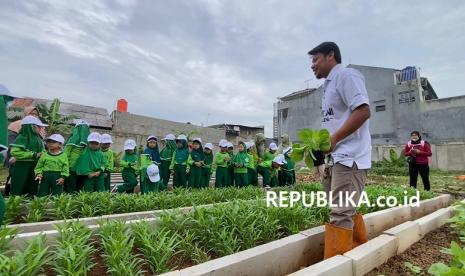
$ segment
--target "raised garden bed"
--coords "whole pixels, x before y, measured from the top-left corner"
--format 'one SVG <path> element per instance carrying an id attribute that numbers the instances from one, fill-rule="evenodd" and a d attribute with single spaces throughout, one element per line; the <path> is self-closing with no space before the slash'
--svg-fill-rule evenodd
<path id="1" fill-rule="evenodd" d="M 448 263 L 452 260 L 452 256 L 441 252 L 442 248 L 448 248 L 452 241 L 459 241 L 460 235 L 452 230 L 451 226 L 447 224 L 429 233 L 419 241 L 411 246 L 408 250 L 401 254 L 391 258 L 386 263 L 367 274 L 367 276 L 374 276 L 383 275 L 388 276 L 411 275 L 417 275 L 428 270 L 433 264 L 439 262 Z"/>

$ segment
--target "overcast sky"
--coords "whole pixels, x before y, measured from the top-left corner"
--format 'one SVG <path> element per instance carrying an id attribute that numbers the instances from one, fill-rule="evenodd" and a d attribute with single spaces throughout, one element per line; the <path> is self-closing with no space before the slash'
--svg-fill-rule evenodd
<path id="1" fill-rule="evenodd" d="M 465 1 L 327 1 L 304 0 L 286 1 L 232 1 L 211 0 L 193 1 L 129 0 L 107 1 L 103 0 L 75 1 L 41 0 L 29 1 L 1 0 L 0 5 L 0 81 L 16 96 L 51 98 L 58 97 L 64 101 L 107 108 L 109 112 L 115 109 L 117 98 L 126 98 L 129 103 L 129 112 L 171 120 L 200 124 L 233 123 L 251 125 L 265 125 L 267 137 L 272 135 L 272 105 L 278 97 L 306 87 L 319 85 L 309 69 L 308 50 L 320 42 L 329 40 L 337 42 L 341 48 L 344 66 L 350 63 L 400 69 L 410 65 L 420 66 L 422 75 L 429 78 L 440 98 L 464 94 L 465 60 L 463 50 L 465 43 Z"/>

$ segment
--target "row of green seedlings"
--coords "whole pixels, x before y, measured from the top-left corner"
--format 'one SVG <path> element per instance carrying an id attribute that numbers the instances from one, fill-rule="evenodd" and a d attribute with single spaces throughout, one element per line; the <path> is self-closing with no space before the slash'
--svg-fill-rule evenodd
<path id="1" fill-rule="evenodd" d="M 47 270 L 59 275 L 85 275 L 93 270 L 100 269 L 112 275 L 139 275 L 148 272 L 157 274 L 194 265 L 216 258 L 228 255 L 272 241 L 324 223 L 329 217 L 329 208 L 307 208 L 297 205 L 292 208 L 279 208 L 267 207 L 262 199 L 254 202 L 233 202 L 208 208 L 196 208 L 186 215 L 180 212 L 163 213 L 157 226 L 143 221 L 127 226 L 121 221 L 102 221 L 97 239 L 92 239 L 90 230 L 78 222 L 71 222 L 57 227 L 59 237 L 55 245 L 47 248 L 44 244 L 44 237 L 40 236 L 30 242 L 25 251 L 8 251 L 7 246 L 8 242 L 14 234 L 13 229 L 4 228 L 0 234 L 0 275 L 36 275 Z M 368 188 L 370 197 L 385 194 L 387 187 Z M 298 189 L 309 192 L 319 190 L 320 185 L 301 185 Z M 403 195 L 399 188 L 390 188 L 394 191 L 400 199 Z M 103 259 L 104 263 L 99 262 L 96 255 Z"/>
<path id="2" fill-rule="evenodd" d="M 218 203 L 234 200 L 251 200 L 263 197 L 263 189 L 256 187 L 248 187 L 239 189 L 235 188 L 213 189 L 193 190 L 181 188 L 175 189 L 171 192 L 140 194 L 82 193 L 76 195 L 64 194 L 54 197 L 37 197 L 30 199 L 19 196 L 13 196 L 7 199 L 7 208 L 5 218 L 5 224 L 11 224 L 29 222 L 36 222 L 65 219 L 89 217 L 122 213 L 168 209 L 198 205 Z"/>
<path id="3" fill-rule="evenodd" d="M 91 259 L 95 249 L 91 241 L 90 243 L 91 232 L 87 227 L 79 223 L 75 222 L 56 227 L 60 235 L 53 246 L 46 246 L 46 235 L 40 235 L 28 242 L 24 250 L 11 250 L 8 243 L 15 237 L 16 231 L 14 228 L 3 228 L 0 232 L 0 239 L 2 246 L 0 253 L 0 275 L 11 276 L 24 276 L 49 274 L 60 275 L 86 275 L 93 266 Z"/>
<path id="4" fill-rule="evenodd" d="M 43 235 L 31 240 L 24 251 L 10 251 L 6 249 L 8 242 L 4 234 L 4 248 L 0 256 L 0 275 L 36 275 L 47 272 L 58 275 L 84 275 L 103 269 L 107 273 L 113 275 L 140 275 L 148 272 L 157 274 L 207 261 L 211 259 L 227 255 L 271 241 L 322 223 L 327 220 L 328 210 L 299 207 L 289 208 L 267 208 L 261 200 L 253 203 L 235 202 L 210 208 L 199 208 L 188 214 L 177 213 L 163 215 L 158 226 L 144 221 L 127 226 L 121 221 L 103 221 L 97 238 L 92 238 L 90 229 L 78 222 L 71 222 L 57 228 L 59 235 L 56 244 L 46 247 Z M 104 259 L 104 263 L 99 263 L 97 255 Z M 14 231 L 5 227 L 3 231 Z"/>
<path id="5" fill-rule="evenodd" d="M 158 193 L 142 195 L 132 194 L 88 193 L 80 193 L 74 196 L 66 194 L 55 197 L 44 197 L 27 200 L 23 197 L 10 197 L 7 202 L 6 223 L 11 224 L 23 222 L 35 222 L 64 219 L 90 217 L 104 215 L 133 212 L 167 209 L 224 202 L 235 200 L 250 200 L 263 197 L 263 189 L 255 187 L 248 187 L 242 189 L 230 188 L 211 190 L 207 189 L 203 190 L 177 189 L 169 193 Z M 415 189 L 399 186 L 383 186 L 373 185 L 366 188 L 372 203 L 378 195 L 394 195 L 400 198 L 406 189 L 409 196 L 415 193 Z M 322 190 L 319 183 L 311 183 L 294 186 L 277 188 L 276 191 L 285 190 L 308 191 L 306 192 Z M 370 207 L 363 207 L 359 210 L 363 213 L 376 211 L 380 209 L 377 205 Z M 430 192 L 421 192 L 422 199 L 431 198 L 434 194 Z"/>

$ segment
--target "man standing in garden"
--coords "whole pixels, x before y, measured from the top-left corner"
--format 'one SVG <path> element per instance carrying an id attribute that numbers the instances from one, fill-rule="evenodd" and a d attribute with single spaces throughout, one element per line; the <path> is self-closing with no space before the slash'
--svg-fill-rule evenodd
<path id="1" fill-rule="evenodd" d="M 371 139 L 369 131 L 369 120 L 370 114 L 369 101 L 363 75 L 356 70 L 349 68 L 344 68 L 341 63 L 341 56 L 339 48 L 334 42 L 324 42 L 308 52 L 312 61 L 312 69 L 317 79 L 326 79 L 323 86 L 324 90 L 322 102 L 322 127 L 329 130 L 331 143 L 329 169 L 323 178 L 323 185 L 327 194 L 332 193 L 332 204 L 338 204 L 341 197 L 343 204 L 331 208 L 330 217 L 330 223 L 325 224 L 325 246 L 324 255 L 325 259 L 346 252 L 368 240 L 365 226 L 362 215 L 356 213 L 356 206 L 346 203 L 347 193 L 356 193 L 352 200 L 357 203 L 364 188 L 368 170 L 371 166 Z"/>

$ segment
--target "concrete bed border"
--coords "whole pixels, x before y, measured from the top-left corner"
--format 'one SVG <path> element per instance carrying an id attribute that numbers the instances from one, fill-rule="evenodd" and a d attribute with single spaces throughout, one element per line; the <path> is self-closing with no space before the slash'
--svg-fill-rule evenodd
<path id="1" fill-rule="evenodd" d="M 259 276 L 286 275 L 313 264 L 323 268 L 322 264 L 324 244 L 324 226 L 319 226 L 291 236 L 223 257 L 197 265 L 163 274 L 165 276 L 180 276 L 195 275 L 199 276 L 232 275 L 255 275 Z M 421 217 L 448 206 L 451 200 L 451 195 L 441 195 L 432 199 L 421 201 L 419 207 L 402 206 L 371 213 L 364 216 L 366 224 L 370 237 L 376 237 L 389 229 L 412 219 L 412 215 Z M 307 274 L 309 275 L 346 275 L 338 272 L 343 267 L 352 269 L 352 263 L 347 261 L 346 256 L 338 256 L 338 265 L 324 263 L 324 267 L 335 266 L 331 274 Z M 374 242 L 381 241 L 390 247 L 392 252 L 396 251 L 395 237 L 385 235 Z M 308 275 L 306 274 L 295 274 L 299 275 Z"/>
<path id="2" fill-rule="evenodd" d="M 332 265 L 327 263 L 330 259 L 322 262 L 324 245 L 324 226 L 318 226 L 284 238 L 246 250 L 184 269 L 162 274 L 166 276 L 173 275 L 255 275 L 259 276 L 280 275 L 286 275 L 307 267 L 304 271 L 312 268 L 314 264 L 323 265 L 328 268 Z M 402 206 L 371 213 L 364 216 L 369 236 L 376 238 L 338 258 L 341 263 L 347 265 L 347 254 L 354 254 L 365 248 L 377 249 L 379 244 L 389 247 L 388 253 L 382 255 L 386 257 L 396 253 L 398 248 L 396 236 L 382 234 L 391 228 L 412 220 L 413 216 L 423 219 L 423 223 L 418 222 L 419 233 L 424 233 L 439 223 L 424 219 L 426 215 L 436 218 L 432 213 L 441 208 L 447 207 L 451 200 L 451 195 L 441 195 L 432 199 L 421 201 L 419 207 Z M 49 246 L 54 243 L 59 234 L 57 230 L 49 230 L 42 232 L 35 232 L 18 234 L 11 242 L 11 248 L 22 249 L 28 241 L 42 234 L 47 236 L 46 242 Z M 156 224 L 160 220 L 156 217 L 125 221 L 129 224 L 144 220 Z M 99 229 L 99 225 L 88 225 L 95 235 Z M 356 271 L 364 271 L 368 269 L 363 258 L 360 263 L 365 266 Z M 321 268 L 318 274 L 295 274 L 299 275 L 330 275 L 321 273 Z M 340 265 L 333 265 L 335 270 L 340 269 Z M 354 265 L 354 261 L 351 261 L 351 269 Z M 439 218 L 444 219 L 444 215 Z"/>
<path id="3" fill-rule="evenodd" d="M 390 258 L 396 255 L 403 253 L 427 234 L 445 224 L 449 218 L 453 216 L 455 207 L 453 206 L 444 206 L 449 195 L 443 196 L 439 200 L 445 200 L 436 206 L 437 198 L 428 201 L 426 205 L 418 207 L 411 207 L 411 219 L 402 222 L 406 218 L 401 219 L 401 223 L 381 232 L 380 235 L 366 243 L 344 254 L 323 261 L 289 275 L 292 276 L 340 275 L 355 276 L 364 275 L 384 263 Z M 435 206 L 440 208 L 433 210 Z"/>

